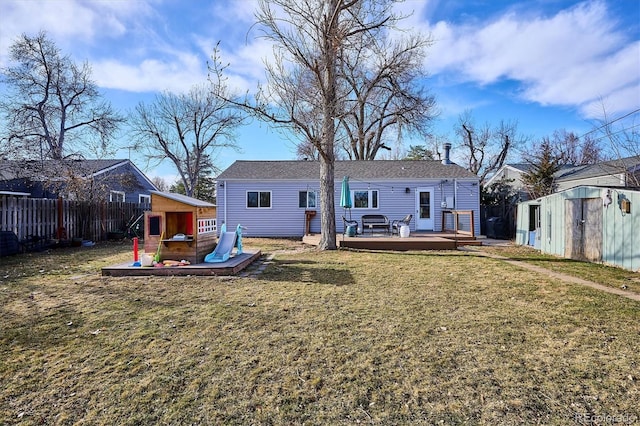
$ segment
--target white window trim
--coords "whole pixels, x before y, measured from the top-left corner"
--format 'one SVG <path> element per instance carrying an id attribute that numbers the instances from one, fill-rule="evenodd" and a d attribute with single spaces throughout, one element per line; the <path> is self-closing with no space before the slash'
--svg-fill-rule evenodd
<path id="1" fill-rule="evenodd" d="M 217 231 L 217 222 L 215 218 L 210 218 L 206 219 L 198 219 L 197 230 L 198 235 L 214 233 Z"/>
<path id="2" fill-rule="evenodd" d="M 245 208 L 249 210 L 256 209 L 271 209 L 273 205 L 273 195 L 271 190 L 263 191 L 265 190 L 247 190 L 245 194 Z M 258 205 L 260 202 L 260 193 L 269 193 L 270 206 L 266 207 L 262 207 L 259 205 L 256 207 L 250 207 L 248 204 L 248 193 L 251 193 L 249 192 L 254 192 L 258 193 Z"/>
<path id="3" fill-rule="evenodd" d="M 304 209 L 317 208 L 318 204 L 318 195 L 316 191 L 310 190 L 301 190 L 299 191 L 298 192 L 298 198 L 300 193 L 306 192 L 307 196 L 306 197 L 306 206 L 301 208 L 299 204 L 299 209 Z M 309 206 L 309 193 L 311 193 L 315 194 L 315 206 Z"/>
<path id="4" fill-rule="evenodd" d="M 124 191 L 120 191 L 110 190 L 109 199 L 110 202 L 123 202 L 126 200 L 125 193 Z M 114 200 L 114 195 L 115 195 L 122 198 L 122 200 Z"/>
<path id="5" fill-rule="evenodd" d="M 150 204 L 151 200 L 151 195 L 139 194 L 139 203 L 143 203 Z"/>
<path id="6" fill-rule="evenodd" d="M 366 190 L 352 190 L 351 193 L 352 208 L 358 210 L 379 210 L 380 206 L 380 194 L 379 190 L 375 189 L 370 189 Z M 367 192 L 368 194 L 367 207 L 356 207 L 355 202 L 355 192 Z M 375 207 L 371 207 L 373 199 L 372 193 L 377 192 L 377 197 L 378 205 Z"/>

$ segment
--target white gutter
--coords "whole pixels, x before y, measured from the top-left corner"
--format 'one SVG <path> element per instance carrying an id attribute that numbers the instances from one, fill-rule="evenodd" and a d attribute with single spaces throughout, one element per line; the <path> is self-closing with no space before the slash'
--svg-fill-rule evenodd
<path id="1" fill-rule="evenodd" d="M 457 179 L 454 178 L 453 180 L 454 182 L 454 210 L 457 210 L 457 196 L 458 184 Z"/>
<path id="2" fill-rule="evenodd" d="M 224 181 L 223 182 L 224 186 L 223 189 L 224 187 L 223 193 L 224 191 L 224 223 L 228 222 L 227 221 L 227 186 L 228 182 Z"/>

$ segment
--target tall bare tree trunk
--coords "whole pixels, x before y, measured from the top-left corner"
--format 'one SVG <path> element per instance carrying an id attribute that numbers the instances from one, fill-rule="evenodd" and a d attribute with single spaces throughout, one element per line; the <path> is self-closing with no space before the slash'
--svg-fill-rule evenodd
<path id="1" fill-rule="evenodd" d="M 339 42 L 338 24 L 339 10 L 341 6 L 341 0 L 330 0 L 329 15 L 325 17 L 326 27 L 322 49 L 324 57 L 322 63 L 324 67 L 322 74 L 325 86 L 323 92 L 324 100 L 322 109 L 323 113 L 322 134 L 320 157 L 320 195 L 322 208 L 321 213 L 321 225 L 322 233 L 319 248 L 323 250 L 336 249 L 335 200 L 334 194 L 335 190 L 334 170 L 335 164 L 334 148 L 335 138 L 335 119 L 337 110 L 336 73 L 337 49 Z"/>

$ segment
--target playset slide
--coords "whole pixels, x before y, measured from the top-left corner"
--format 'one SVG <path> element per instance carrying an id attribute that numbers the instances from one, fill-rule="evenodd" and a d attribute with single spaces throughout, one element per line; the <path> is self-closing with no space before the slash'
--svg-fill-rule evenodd
<path id="1" fill-rule="evenodd" d="M 220 239 L 214 250 L 210 253 L 204 257 L 204 261 L 208 263 L 226 262 L 229 258 L 236 244 L 236 232 L 227 232 L 226 224 L 222 224 L 222 228 L 220 230 Z"/>

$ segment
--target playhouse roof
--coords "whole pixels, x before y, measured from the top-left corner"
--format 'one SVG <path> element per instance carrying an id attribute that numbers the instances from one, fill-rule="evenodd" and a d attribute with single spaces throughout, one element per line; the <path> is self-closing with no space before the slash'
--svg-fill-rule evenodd
<path id="1" fill-rule="evenodd" d="M 211 203 L 207 202 L 191 197 L 181 194 L 168 192 L 156 191 L 151 191 L 152 195 L 156 195 L 175 201 L 192 206 L 197 207 L 215 207 L 215 205 Z"/>

